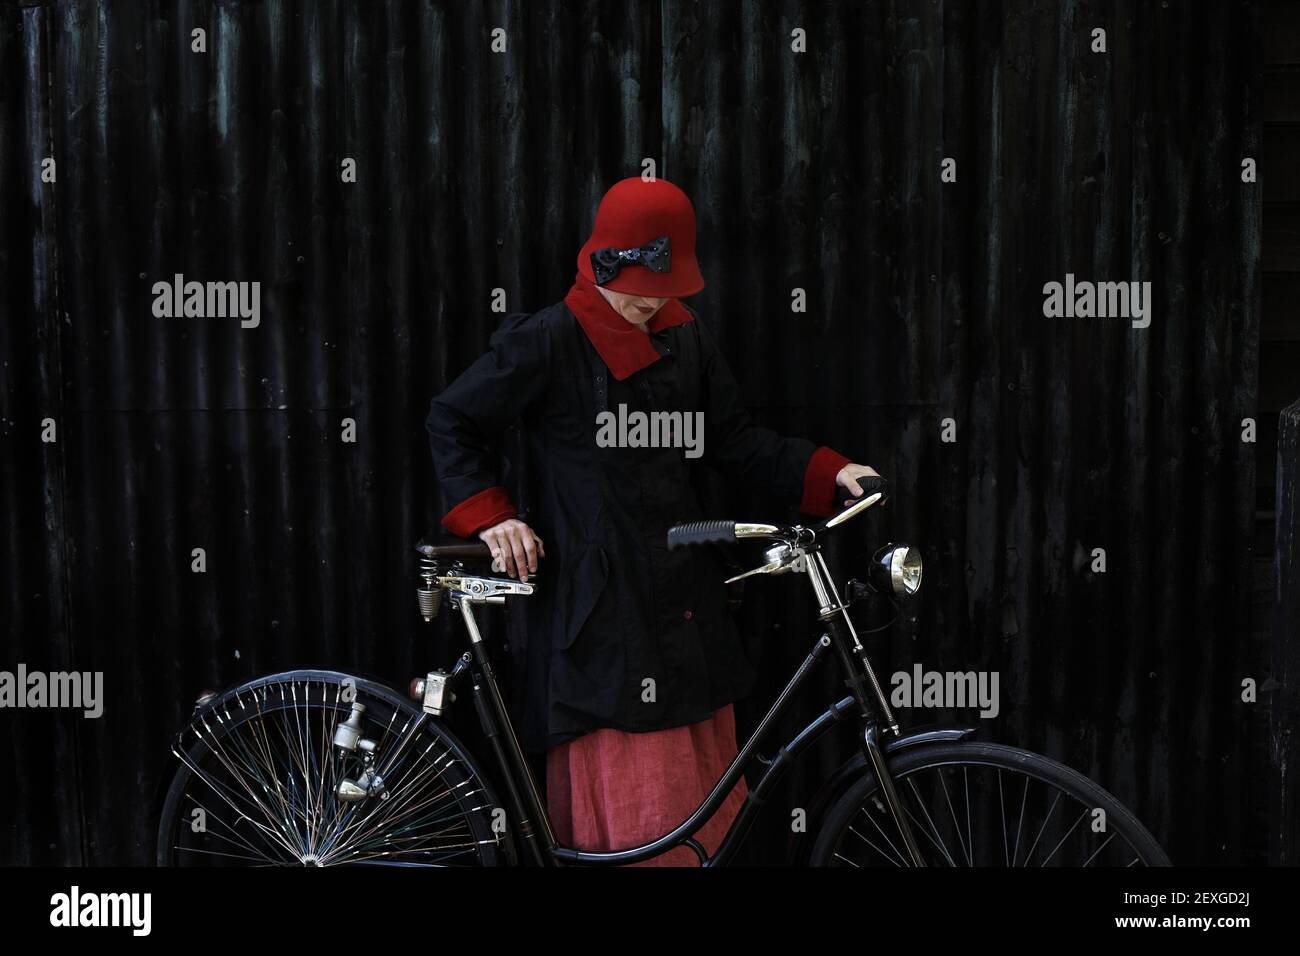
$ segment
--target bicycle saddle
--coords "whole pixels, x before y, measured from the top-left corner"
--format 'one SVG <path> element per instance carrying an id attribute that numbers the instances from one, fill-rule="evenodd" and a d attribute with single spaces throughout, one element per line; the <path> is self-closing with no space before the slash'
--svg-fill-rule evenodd
<path id="1" fill-rule="evenodd" d="M 439 538 L 434 544 L 422 539 L 415 546 L 416 551 L 424 557 L 434 559 L 478 559 L 491 560 L 491 548 L 484 542 L 452 537 Z"/>

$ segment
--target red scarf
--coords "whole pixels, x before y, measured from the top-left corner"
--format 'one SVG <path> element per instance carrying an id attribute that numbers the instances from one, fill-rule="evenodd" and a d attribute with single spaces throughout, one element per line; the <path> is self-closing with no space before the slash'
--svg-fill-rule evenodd
<path id="1" fill-rule="evenodd" d="M 615 379 L 621 381 L 658 360 L 660 356 L 646 333 L 635 327 L 612 308 L 591 280 L 579 273 L 564 300 L 579 322 L 587 336 Z M 693 316 L 676 298 L 667 300 L 645 326 L 652 333 L 693 321 Z"/>

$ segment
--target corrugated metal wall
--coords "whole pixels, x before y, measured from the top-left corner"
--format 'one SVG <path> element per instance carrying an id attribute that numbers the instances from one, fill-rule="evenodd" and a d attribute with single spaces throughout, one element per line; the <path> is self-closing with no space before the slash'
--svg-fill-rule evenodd
<path id="1" fill-rule="evenodd" d="M 1002 711 L 989 734 L 1052 754 L 1097 777 L 1133 806 L 1181 862 L 1261 859 L 1267 832 L 1267 706 L 1240 702 L 1242 678 L 1267 681 L 1266 647 L 1250 638 L 1248 605 L 1255 448 L 1239 438 L 1258 391 L 1259 186 L 1240 183 L 1241 158 L 1259 155 L 1259 13 L 1255 3 L 684 2 L 83 2 L 0 7 L 0 615 L 6 648 L 0 666 L 105 671 L 105 716 L 92 721 L 52 712 L 5 712 L 0 737 L 5 792 L 0 860 L 137 863 L 148 858 L 153 794 L 170 734 L 199 690 L 281 667 L 321 663 L 399 682 L 450 654 L 452 634 L 430 639 L 414 614 L 409 546 L 441 513 L 421 426 L 429 398 L 481 350 L 496 322 L 490 291 L 504 288 L 510 309 L 538 309 L 563 295 L 600 193 L 647 158 L 695 198 L 707 289 L 692 301 L 718 330 L 759 418 L 875 464 L 898 488 L 894 506 L 857 533 L 913 539 L 930 561 L 926 600 L 881 646 L 881 668 L 995 669 L 1001 674 Z M 741 716 L 751 718 L 808 648 L 808 606 L 785 583 L 746 602 L 765 690 Z M 1118 319 L 1044 319 L 1042 285 L 1071 272 L 1083 280 L 1151 280 L 1155 319 L 1144 331 Z M 152 284 L 172 277 L 262 282 L 262 322 L 154 318 Z M 718 509 L 769 518 L 772 503 L 712 484 Z M 837 756 L 828 745 L 790 784 L 792 807 Z M 778 807 L 760 840 L 779 849 L 790 815 Z M 808 313 L 790 313 L 791 288 L 807 289 Z M 208 573 L 191 573 L 191 549 L 206 548 Z M 942 158 L 956 159 L 957 182 L 940 182 Z M 341 442 L 342 418 L 356 419 L 357 443 Z M 807 30 L 807 53 L 790 52 L 793 29 Z M 340 182 L 345 157 L 357 160 L 357 183 Z M 207 53 L 191 52 L 192 29 L 206 29 Z M 57 443 L 41 442 L 42 419 L 57 422 Z M 490 51 L 492 28 L 505 28 L 506 52 Z M 1090 570 L 1095 547 L 1106 548 L 1107 572 Z M 1106 29 L 1106 53 L 1091 51 L 1093 28 Z M 57 181 L 41 181 L 45 156 L 56 159 Z M 948 417 L 958 440 L 939 440 Z"/>

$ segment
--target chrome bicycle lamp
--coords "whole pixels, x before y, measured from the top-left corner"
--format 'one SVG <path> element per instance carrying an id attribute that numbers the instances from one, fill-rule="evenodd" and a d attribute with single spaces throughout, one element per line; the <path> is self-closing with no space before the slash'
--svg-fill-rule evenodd
<path id="1" fill-rule="evenodd" d="M 923 565 L 921 556 L 918 550 L 907 544 L 885 544 L 872 558 L 869 577 L 872 584 L 879 592 L 891 591 L 899 597 L 907 597 L 915 594 L 921 585 Z"/>

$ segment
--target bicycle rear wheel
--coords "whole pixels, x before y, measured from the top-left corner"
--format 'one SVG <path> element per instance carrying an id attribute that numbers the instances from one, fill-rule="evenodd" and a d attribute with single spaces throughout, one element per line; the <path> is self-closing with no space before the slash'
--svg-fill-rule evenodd
<path id="1" fill-rule="evenodd" d="M 469 755 L 447 729 L 431 721 L 418 722 L 423 712 L 384 686 L 330 671 L 295 671 L 258 679 L 224 694 L 201 707 L 172 749 L 181 764 L 170 786 L 159 823 L 157 858 L 158 865 L 207 866 L 322 866 L 344 864 L 483 866 L 507 864 L 514 858 L 498 802 Z M 335 746 L 335 732 L 352 717 L 361 745 L 350 749 Z M 370 795 L 339 796 L 342 781 L 358 782 Z M 364 776 L 368 766 L 382 771 L 377 780 Z"/>
<path id="2" fill-rule="evenodd" d="M 1168 866 L 1168 857 L 1139 820 L 1110 793 L 1085 776 L 1042 755 L 998 744 L 964 741 L 909 748 L 889 759 L 890 771 L 917 844 L 928 866 Z M 809 858 L 813 865 L 864 866 L 911 866 L 906 848 L 885 804 L 874 774 L 868 772 L 851 785 L 829 810 Z"/>

